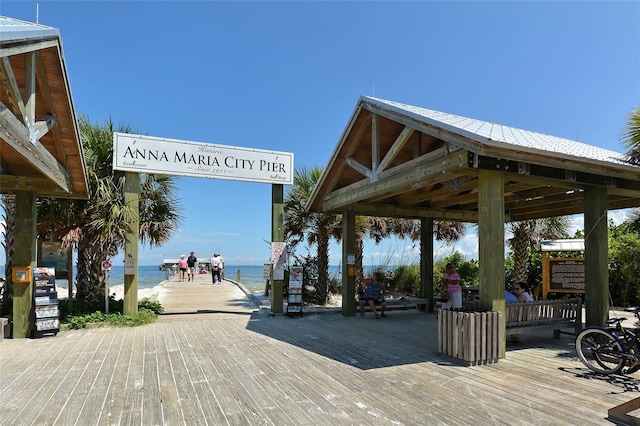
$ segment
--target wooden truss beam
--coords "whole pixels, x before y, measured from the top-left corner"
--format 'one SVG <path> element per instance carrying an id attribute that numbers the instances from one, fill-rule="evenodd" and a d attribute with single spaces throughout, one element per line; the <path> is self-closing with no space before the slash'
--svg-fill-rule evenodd
<path id="1" fill-rule="evenodd" d="M 51 180 L 65 192 L 69 194 L 72 192 L 72 185 L 70 177 L 67 171 L 39 141 L 32 142 L 30 139 L 30 133 L 26 126 L 18 120 L 15 116 L 4 104 L 0 102 L 0 138 L 34 167 L 44 175 Z"/>

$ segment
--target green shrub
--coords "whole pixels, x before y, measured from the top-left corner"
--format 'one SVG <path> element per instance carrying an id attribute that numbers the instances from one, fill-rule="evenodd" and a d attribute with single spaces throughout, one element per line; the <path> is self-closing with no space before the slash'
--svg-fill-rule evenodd
<path id="1" fill-rule="evenodd" d="M 108 325 L 118 327 L 129 327 L 142 325 L 146 324 L 153 323 L 157 317 L 156 313 L 144 308 L 139 310 L 137 314 L 133 316 L 120 314 L 121 313 L 110 314 L 106 316 L 105 321 Z"/>
<path id="2" fill-rule="evenodd" d="M 398 265 L 389 275 L 389 291 L 402 293 L 404 295 L 415 296 L 419 296 L 421 291 L 421 287 L 420 268 L 419 264 L 415 264 L 411 265 Z"/>
<path id="3" fill-rule="evenodd" d="M 441 281 L 447 263 L 453 263 L 456 267 L 457 272 L 460 276 L 462 286 L 475 287 L 479 287 L 479 279 L 478 275 L 479 269 L 479 261 L 474 259 L 468 261 L 461 253 L 456 252 L 452 254 L 436 261 L 434 265 L 434 283 L 435 291 L 440 292 L 444 287 Z"/>
<path id="4" fill-rule="evenodd" d="M 78 329 L 85 328 L 87 323 L 85 317 L 81 316 L 78 317 L 72 316 L 71 316 L 64 318 L 63 323 L 67 324 L 70 329 Z"/>
<path id="5" fill-rule="evenodd" d="M 140 310 L 145 309 L 157 315 L 163 313 L 164 309 L 162 305 L 157 301 L 153 301 L 148 298 L 142 298 L 138 303 L 138 309 Z"/>
<path id="6" fill-rule="evenodd" d="M 108 314 L 98 311 L 91 313 L 87 313 L 86 305 L 80 301 L 74 303 L 73 315 L 68 314 L 67 303 L 60 303 L 61 318 L 61 322 L 68 325 L 69 329 L 76 329 L 85 328 L 88 323 L 100 323 L 112 326 L 135 326 L 153 323 L 159 314 L 164 312 L 164 308 L 159 302 L 151 300 L 147 298 L 141 299 L 138 303 L 138 313 L 133 316 L 123 314 L 123 300 L 114 300 L 112 297 L 109 302 L 110 313 Z"/>

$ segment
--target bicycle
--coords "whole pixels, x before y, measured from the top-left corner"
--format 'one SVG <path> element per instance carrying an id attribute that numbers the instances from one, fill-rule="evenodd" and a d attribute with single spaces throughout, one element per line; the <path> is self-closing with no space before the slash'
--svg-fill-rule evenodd
<path id="1" fill-rule="evenodd" d="M 590 326 L 581 331 L 576 337 L 575 343 L 577 355 L 583 364 L 593 371 L 599 374 L 615 374 L 621 372 L 625 374 L 630 374 L 640 369 L 640 330 L 633 330 L 623 327 L 621 323 L 627 318 L 615 318 L 606 320 L 607 326 Z M 625 311 L 633 313 L 636 318 L 640 321 L 640 307 L 626 308 Z M 626 367 L 625 371 L 621 371 Z"/>

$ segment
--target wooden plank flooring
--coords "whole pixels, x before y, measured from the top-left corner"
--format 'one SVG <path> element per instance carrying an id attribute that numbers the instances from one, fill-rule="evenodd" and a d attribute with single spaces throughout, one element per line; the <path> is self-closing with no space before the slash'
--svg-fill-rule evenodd
<path id="1" fill-rule="evenodd" d="M 99 328 L 59 332 L 58 336 L 35 339 L 6 339 L 0 343 L 0 425 L 177 425 L 181 424 L 226 425 L 415 425 L 438 424 L 499 425 L 611 425 L 606 413 L 610 408 L 640 396 L 640 381 L 635 376 L 610 378 L 593 375 L 577 360 L 570 335 L 553 340 L 551 331 L 522 335 L 520 343 L 508 345 L 506 358 L 494 364 L 469 367 L 437 352 L 437 322 L 435 315 L 411 311 L 393 311 L 384 319 L 375 320 L 371 315 L 344 317 L 338 312 L 316 314 L 307 312 L 302 318 L 271 316 L 251 303 L 239 287 L 228 281 L 213 287 L 207 275 L 192 282 L 166 284 L 159 298 L 167 310 L 155 324 L 133 328 Z"/>

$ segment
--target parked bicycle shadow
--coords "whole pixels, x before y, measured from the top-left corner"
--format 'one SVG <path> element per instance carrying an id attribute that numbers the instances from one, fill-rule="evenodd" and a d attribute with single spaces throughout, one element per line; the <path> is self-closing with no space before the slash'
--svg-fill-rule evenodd
<path id="1" fill-rule="evenodd" d="M 559 370 L 575 375 L 575 377 L 582 378 L 589 380 L 597 380 L 607 382 L 623 390 L 620 392 L 610 392 L 613 394 L 620 394 L 628 392 L 636 392 L 640 393 L 640 380 L 629 376 L 619 374 L 605 375 L 596 373 L 584 368 L 571 368 L 559 367 Z"/>

